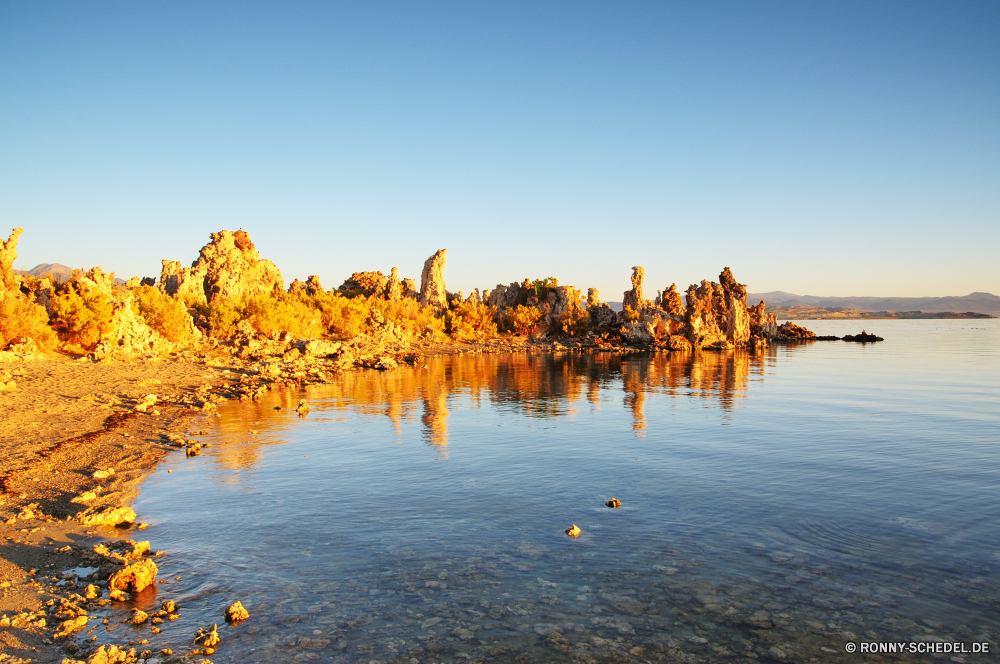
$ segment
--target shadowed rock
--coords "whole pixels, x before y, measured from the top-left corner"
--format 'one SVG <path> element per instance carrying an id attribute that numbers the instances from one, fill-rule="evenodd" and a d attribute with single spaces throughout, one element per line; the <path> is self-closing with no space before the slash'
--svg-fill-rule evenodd
<path id="1" fill-rule="evenodd" d="M 737 283 L 729 267 L 725 267 L 720 276 L 720 280 L 724 295 L 727 310 L 725 333 L 727 341 L 732 344 L 738 346 L 746 345 L 750 338 L 750 317 L 747 310 L 747 285 Z"/>

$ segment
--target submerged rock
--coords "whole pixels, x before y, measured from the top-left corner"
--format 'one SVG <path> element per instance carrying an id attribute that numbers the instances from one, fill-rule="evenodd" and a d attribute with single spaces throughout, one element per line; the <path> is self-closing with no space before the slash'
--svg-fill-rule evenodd
<path id="1" fill-rule="evenodd" d="M 199 629 L 195 636 L 194 642 L 206 648 L 215 648 L 221 641 L 217 631 L 217 624 L 213 624 L 211 627 L 199 628 Z"/>

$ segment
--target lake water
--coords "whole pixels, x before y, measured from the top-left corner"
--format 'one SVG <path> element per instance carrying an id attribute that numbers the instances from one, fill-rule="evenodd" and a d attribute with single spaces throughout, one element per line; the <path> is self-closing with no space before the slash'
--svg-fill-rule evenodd
<path id="1" fill-rule="evenodd" d="M 175 599 L 184 615 L 157 636 L 126 626 L 100 640 L 148 638 L 153 646 L 189 641 L 198 627 L 219 621 L 222 645 L 212 662 L 415 662 L 878 661 L 874 656 L 844 654 L 847 642 L 931 641 L 990 642 L 989 655 L 908 655 L 887 660 L 998 662 L 1000 626 L 1000 320 L 962 321 L 807 321 L 821 335 L 874 331 L 887 339 L 879 344 L 820 342 L 773 348 L 764 354 L 484 355 L 429 359 L 426 366 L 345 374 L 336 384 L 270 396 L 260 403 L 229 403 L 191 426 L 210 447 L 199 458 L 172 457 L 146 483 L 134 509 L 153 527 L 141 535 L 168 553 L 157 560 L 165 583 L 139 604 Z M 238 598 L 253 615 L 240 626 L 222 625 L 221 610 Z M 303 418 L 293 408 L 304 395 L 313 410 Z M 574 523 L 583 531 L 575 540 L 563 534 Z M 613 496 L 623 503 L 619 510 L 604 507 Z"/>

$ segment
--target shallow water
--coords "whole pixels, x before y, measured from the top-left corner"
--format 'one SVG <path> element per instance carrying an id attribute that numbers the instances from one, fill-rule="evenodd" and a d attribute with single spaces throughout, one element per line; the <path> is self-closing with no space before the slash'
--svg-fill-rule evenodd
<path id="1" fill-rule="evenodd" d="M 864 327 L 887 338 L 880 344 L 820 342 L 771 349 L 767 354 L 480 356 L 431 359 L 421 367 L 347 374 L 338 384 L 270 396 L 259 403 L 229 403 L 192 426 L 211 447 L 192 460 L 176 454 L 146 483 L 134 509 L 153 526 L 142 535 L 168 553 L 157 560 L 166 583 L 140 604 L 175 599 L 184 616 L 155 637 L 126 626 L 100 640 L 149 638 L 152 645 L 189 641 L 198 627 L 220 621 L 222 608 L 239 598 L 253 615 L 244 625 L 219 627 L 223 643 L 213 662 L 706 661 L 873 661 L 871 656 L 843 654 L 847 641 L 988 641 L 996 654 L 1000 632 L 1000 320 L 979 321 L 864 321 Z M 808 321 L 821 335 L 858 332 L 857 321 Z M 304 418 L 292 410 L 303 393 L 313 410 Z M 992 654 L 960 656 L 957 661 L 999 661 Z M 951 657 L 906 655 L 904 661 L 946 661 Z M 576 540 L 562 533 L 573 523 L 583 530 Z M 623 502 L 619 510 L 603 506 L 612 495 Z"/>

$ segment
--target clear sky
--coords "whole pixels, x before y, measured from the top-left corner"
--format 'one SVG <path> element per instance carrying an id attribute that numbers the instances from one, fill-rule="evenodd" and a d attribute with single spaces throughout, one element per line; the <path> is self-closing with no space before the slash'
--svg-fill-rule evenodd
<path id="1" fill-rule="evenodd" d="M 924 296 L 1000 290 L 1000 2 L 483 3 L 13 2 L 0 1 L 0 231 L 23 225 L 18 269 L 52 261 L 83 268 L 97 264 L 122 276 L 158 275 L 162 257 L 191 263 L 212 230 L 244 228 L 287 279 L 318 274 L 329 289 L 355 271 L 398 268 L 418 280 L 423 260 L 441 246 L 449 249 L 446 278 L 449 291 L 549 276 L 620 301 L 634 264 L 647 267 L 647 293 L 676 281 L 681 289 L 728 266 L 754 291 L 783 290 L 802 294 Z"/>

